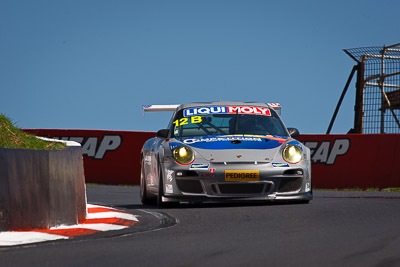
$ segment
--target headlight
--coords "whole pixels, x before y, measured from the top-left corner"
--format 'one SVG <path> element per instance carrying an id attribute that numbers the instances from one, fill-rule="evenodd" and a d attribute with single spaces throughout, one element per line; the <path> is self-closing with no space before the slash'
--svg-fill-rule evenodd
<path id="1" fill-rule="evenodd" d="M 300 148 L 296 145 L 292 145 L 288 144 L 284 149 L 282 155 L 284 160 L 288 162 L 288 163 L 292 163 L 292 164 L 300 162 L 302 159 L 302 152 Z"/>
<path id="2" fill-rule="evenodd" d="M 175 148 L 174 148 L 172 152 L 173 153 L 173 157 L 178 164 L 187 165 L 188 165 L 194 161 L 194 156 L 193 152 L 189 147 L 185 146 L 179 146 Z"/>

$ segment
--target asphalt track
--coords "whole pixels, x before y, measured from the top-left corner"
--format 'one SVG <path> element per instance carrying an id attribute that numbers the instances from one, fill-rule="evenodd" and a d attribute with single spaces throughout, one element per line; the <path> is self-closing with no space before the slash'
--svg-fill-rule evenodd
<path id="1" fill-rule="evenodd" d="M 272 204 L 263 205 L 247 203 L 237 204 L 199 204 L 195 205 L 183 204 L 180 208 L 164 209 L 140 205 L 138 187 L 96 186 L 87 186 L 88 203 L 115 207 L 140 215 L 138 225 L 126 230 L 116 231 L 79 237 L 71 240 L 54 241 L 23 246 L 0 248 L 0 266 L 158 266 L 383 266 L 400 266 L 400 193 L 337 191 L 314 191 L 314 201 L 307 205 L 301 204 L 282 205 Z"/>

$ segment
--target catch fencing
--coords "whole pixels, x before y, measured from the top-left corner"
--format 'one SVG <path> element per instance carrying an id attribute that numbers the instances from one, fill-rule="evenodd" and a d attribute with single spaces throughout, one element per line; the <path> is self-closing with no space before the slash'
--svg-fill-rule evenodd
<path id="1" fill-rule="evenodd" d="M 395 45 L 379 47 L 367 47 L 348 49 L 344 50 L 349 56 L 357 62 L 357 74 L 354 127 L 353 133 L 375 134 L 380 133 L 400 133 L 400 43 Z"/>

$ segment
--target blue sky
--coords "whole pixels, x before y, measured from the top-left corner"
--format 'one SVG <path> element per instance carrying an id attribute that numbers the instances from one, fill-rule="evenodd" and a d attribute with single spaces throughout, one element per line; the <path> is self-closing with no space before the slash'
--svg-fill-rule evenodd
<path id="1" fill-rule="evenodd" d="M 21 128 L 91 129 L 153 131 L 166 127 L 171 113 L 149 113 L 142 117 L 142 104 L 177 104 L 189 102 L 229 100 L 269 102 L 279 102 L 282 106 L 282 117 L 288 127 L 297 127 L 301 133 L 325 133 L 340 95 L 355 62 L 343 52 L 343 48 L 390 45 L 400 42 L 399 0 L 337 0 L 333 1 L 311 0 L 264 1 L 206 0 L 199 1 L 115 0 L 34 0 L 0 0 L 0 113 L 6 114 Z M 332 133 L 345 133 L 353 126 L 355 86 L 353 81 L 334 125 Z"/>

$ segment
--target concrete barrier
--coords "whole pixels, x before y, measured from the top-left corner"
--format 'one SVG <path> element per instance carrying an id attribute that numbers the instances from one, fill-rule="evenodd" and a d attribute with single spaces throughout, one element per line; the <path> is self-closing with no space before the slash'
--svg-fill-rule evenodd
<path id="1" fill-rule="evenodd" d="M 126 184 L 124 185 L 138 184 L 140 176 L 140 151 L 145 141 L 150 138 L 155 137 L 156 133 L 154 132 L 121 131 L 99 130 L 79 130 L 57 129 L 24 129 L 24 131 L 35 135 L 58 139 L 65 141 L 74 141 L 80 143 L 82 147 L 82 152 L 84 160 L 86 183 L 116 184 Z"/>
<path id="2" fill-rule="evenodd" d="M 39 229 L 45 229 L 63 224 L 68 225 L 80 223 L 84 221 L 86 216 L 86 195 L 82 154 L 81 147 L 68 147 L 61 150 L 40 150 L 18 149 L 0 148 L 0 231 Z"/>

